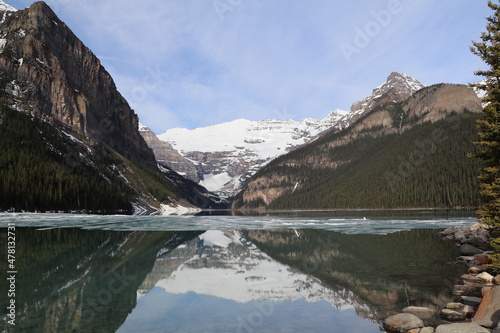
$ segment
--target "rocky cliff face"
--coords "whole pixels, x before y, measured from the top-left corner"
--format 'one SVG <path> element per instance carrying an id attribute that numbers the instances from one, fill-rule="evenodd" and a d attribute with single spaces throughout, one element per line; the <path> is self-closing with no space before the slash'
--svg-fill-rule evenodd
<path id="1" fill-rule="evenodd" d="M 160 164 L 165 165 L 176 171 L 178 173 L 197 183 L 200 181 L 199 173 L 192 161 L 184 157 L 167 142 L 161 140 L 147 127 L 143 125 L 139 125 L 139 132 L 150 148 L 152 149 L 156 159 Z"/>
<path id="2" fill-rule="evenodd" d="M 152 213 L 160 209 L 162 204 L 194 206 L 200 201 L 204 208 L 213 206 L 212 199 L 218 199 L 199 186 L 188 181 L 168 169 L 158 167 L 154 154 L 138 131 L 139 124 L 137 115 L 118 91 L 113 80 L 97 58 L 54 13 L 44 2 L 37 2 L 26 9 L 18 11 L 0 1 L 0 93 L 0 115 L 4 106 L 25 115 L 28 123 L 35 118 L 49 125 L 38 131 L 45 146 L 34 153 L 47 163 L 42 168 L 38 168 L 33 178 L 45 179 L 44 187 L 51 201 L 44 200 L 44 209 L 70 210 L 97 209 L 87 207 L 94 191 L 99 191 L 103 197 L 126 196 L 119 204 L 118 209 L 129 211 L 133 208 L 136 213 Z M 58 203 L 54 201 L 55 189 L 68 189 L 70 183 L 76 190 L 71 191 L 76 197 L 73 201 L 60 199 Z M 38 208 L 16 203 L 5 208 L 32 210 Z M 11 178 L 10 188 L 15 188 L 28 180 Z M 160 156 L 165 159 L 181 160 L 182 156 L 173 153 Z M 50 168 L 59 177 L 47 178 L 43 172 Z M 83 192 L 76 182 L 86 183 L 88 191 Z M 49 137 L 61 145 L 58 151 L 50 141 Z M 26 162 L 22 167 L 27 170 L 33 167 Z M 186 173 L 195 175 L 195 171 L 186 169 Z M 113 203 L 110 198 L 109 206 L 117 209 Z M 26 138 L 32 140 L 34 136 L 28 133 Z M 161 148 L 168 148 L 165 142 Z"/>
<path id="3" fill-rule="evenodd" d="M 0 67 L 3 83 L 10 93 L 6 102 L 15 109 L 36 112 L 69 129 L 84 140 L 107 145 L 128 159 L 152 168 L 157 168 L 154 156 L 138 132 L 138 118 L 126 101 L 117 90 L 111 77 L 97 58 L 54 13 L 44 2 L 37 2 L 24 10 L 6 12 L 0 25 Z"/>
<path id="4" fill-rule="evenodd" d="M 476 94 L 474 90 L 465 85 L 443 84 L 437 84 L 419 90 L 399 103 L 390 103 L 379 105 L 367 112 L 356 122 L 352 124 L 348 135 L 328 143 L 328 147 L 333 147 L 347 144 L 353 140 L 362 137 L 369 136 L 376 137 L 382 135 L 396 133 L 401 134 L 417 125 L 429 122 L 435 122 L 453 114 L 459 114 L 464 112 L 481 113 L 481 101 Z"/>
<path id="5" fill-rule="evenodd" d="M 444 84 L 439 84 L 427 87 L 414 94 L 402 103 L 403 111 L 409 120 L 418 119 L 418 123 L 431 122 L 435 122 L 446 117 L 453 113 L 462 113 L 468 111 L 474 113 L 478 113 L 482 112 L 482 103 L 477 93 L 469 87 L 464 85 Z"/>

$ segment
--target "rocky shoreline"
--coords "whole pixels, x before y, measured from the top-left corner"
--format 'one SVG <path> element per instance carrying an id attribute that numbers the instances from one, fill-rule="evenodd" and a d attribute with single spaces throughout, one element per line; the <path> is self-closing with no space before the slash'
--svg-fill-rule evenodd
<path id="1" fill-rule="evenodd" d="M 383 322 L 383 326 L 386 332 L 407 333 L 500 333 L 500 274 L 496 274 L 487 266 L 490 262 L 492 253 L 489 248 L 488 227 L 480 222 L 461 228 L 449 228 L 439 233 L 446 240 L 454 241 L 460 248 L 462 255 L 457 258 L 457 262 L 465 263 L 468 267 L 467 273 L 460 277 L 455 285 L 450 285 L 454 301 L 449 303 L 438 312 L 431 308 L 411 306 L 404 308 L 402 312 L 386 318 Z"/>

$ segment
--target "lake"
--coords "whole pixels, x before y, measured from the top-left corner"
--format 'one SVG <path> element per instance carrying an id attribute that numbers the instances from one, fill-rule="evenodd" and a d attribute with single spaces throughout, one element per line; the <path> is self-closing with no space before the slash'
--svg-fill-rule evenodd
<path id="1" fill-rule="evenodd" d="M 2 323 L 8 322 L 5 311 L 11 298 L 15 299 L 16 326 L 5 325 L 5 332 L 315 332 L 382 332 L 379 321 L 409 305 L 427 306 L 438 309 L 452 300 L 452 288 L 456 279 L 466 271 L 466 266 L 455 262 L 460 249 L 451 242 L 442 240 L 437 231 L 442 228 L 469 225 L 477 220 L 473 212 L 420 210 L 386 211 L 359 210 L 355 211 L 302 211 L 256 213 L 252 216 L 237 214 L 170 217 L 150 216 L 101 216 L 95 215 L 0 213 L 1 260 L 0 267 L 3 276 L 10 271 L 7 260 L 8 225 L 15 232 L 15 297 L 0 297 Z M 11 286 L 3 278 L 0 283 L 0 292 L 5 295 Z"/>

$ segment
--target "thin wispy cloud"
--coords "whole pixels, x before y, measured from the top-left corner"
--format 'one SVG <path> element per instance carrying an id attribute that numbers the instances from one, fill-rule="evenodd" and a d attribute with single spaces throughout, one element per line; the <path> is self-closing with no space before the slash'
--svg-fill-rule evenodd
<path id="1" fill-rule="evenodd" d="M 314 2 L 302 0 L 246 0 L 238 1 L 216 0 L 141 0 L 90 0 L 77 2 L 66 0 L 47 0 L 48 4 L 101 59 L 103 64 L 114 78 L 120 91 L 139 115 L 141 121 L 158 133 L 177 126 L 192 128 L 242 118 L 257 120 L 288 116 L 298 120 L 308 117 L 323 118 L 334 108 L 348 109 L 353 102 L 367 95 L 394 70 L 405 72 L 427 84 L 443 82 L 466 83 L 476 80 L 473 73 L 482 63 L 468 50 L 472 40 L 478 40 L 489 12 L 485 1 L 456 0 L 452 3 L 435 0 L 342 1 L 320 0 Z M 18 8 L 27 7 L 29 1 L 6 1 Z"/>

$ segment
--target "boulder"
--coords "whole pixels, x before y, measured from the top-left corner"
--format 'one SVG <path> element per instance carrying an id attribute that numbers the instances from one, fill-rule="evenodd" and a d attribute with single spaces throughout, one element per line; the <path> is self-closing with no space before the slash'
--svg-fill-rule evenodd
<path id="1" fill-rule="evenodd" d="M 423 320 L 431 319 L 435 315 L 435 311 L 431 308 L 423 307 L 410 306 L 403 309 L 403 312 L 406 313 L 412 314 Z"/>
<path id="2" fill-rule="evenodd" d="M 475 308 L 469 305 L 466 305 L 460 310 L 464 317 L 465 316 L 467 318 L 471 318 L 475 313 Z"/>
<path id="3" fill-rule="evenodd" d="M 483 272 L 479 274 L 476 277 L 482 281 L 487 284 L 492 284 L 494 279 L 494 277 L 488 273 L 487 272 Z"/>
<path id="4" fill-rule="evenodd" d="M 419 328 L 423 327 L 424 325 L 423 321 L 415 315 L 407 313 L 401 313 L 389 317 L 384 320 L 383 325 L 386 331 L 390 332 L 401 333 L 405 333 L 412 329 Z"/>
<path id="5" fill-rule="evenodd" d="M 491 332 L 487 329 L 476 324 L 472 323 L 456 323 L 452 324 L 448 324 L 440 325 L 436 328 L 435 333 L 489 333 Z"/>
<path id="6" fill-rule="evenodd" d="M 482 263 L 480 264 L 489 264 L 490 260 L 490 256 L 486 253 L 482 253 L 477 255 L 474 257 L 474 259 Z"/>
<path id="7" fill-rule="evenodd" d="M 449 309 L 443 309 L 440 314 L 442 319 L 449 321 L 460 321 L 465 319 L 465 313 L 464 315 L 461 311 L 457 311 Z"/>
<path id="8" fill-rule="evenodd" d="M 500 285 L 500 274 L 499 274 L 495 276 L 494 281 L 495 284 Z"/>
<path id="9" fill-rule="evenodd" d="M 475 306 L 480 304 L 482 300 L 482 298 L 471 296 L 462 296 L 461 298 L 463 303 L 468 305 Z"/>
<path id="10" fill-rule="evenodd" d="M 457 261 L 461 262 L 465 262 L 467 263 L 475 260 L 475 256 L 467 256 L 463 255 L 458 257 L 457 256 Z M 479 261 L 478 262 L 479 264 Z"/>
<path id="11" fill-rule="evenodd" d="M 462 243 L 466 240 L 466 237 L 463 231 L 461 230 L 459 230 L 455 232 L 453 236 L 454 236 L 454 239 Z"/>
<path id="12" fill-rule="evenodd" d="M 462 280 L 464 284 L 482 284 L 483 282 L 481 279 L 477 278 L 477 275 L 469 274 L 463 274 L 461 277 Z"/>
<path id="13" fill-rule="evenodd" d="M 449 303 L 446 305 L 446 309 L 456 310 L 459 309 L 460 309 L 465 306 L 464 305 L 463 303 Z"/>
<path id="14" fill-rule="evenodd" d="M 438 232 L 441 236 L 446 236 L 453 235 L 455 233 L 456 229 L 451 227 L 450 227 L 446 229 Z"/>
<path id="15" fill-rule="evenodd" d="M 468 283 L 465 280 L 463 285 L 455 285 L 453 291 L 453 295 L 457 296 L 472 295 L 477 293 L 477 289 L 481 287 L 477 285 L 472 283 Z"/>
<path id="16" fill-rule="evenodd" d="M 493 288 L 493 286 L 486 286 L 482 288 L 481 289 L 481 295 L 483 296 Z"/>
<path id="17" fill-rule="evenodd" d="M 476 265 L 471 267 L 468 269 L 468 273 L 473 274 L 478 274 L 486 271 L 488 267 L 486 264 L 479 264 L 481 265 Z"/>
<path id="18" fill-rule="evenodd" d="M 500 287 L 495 287 L 484 293 L 483 299 L 477 311 L 472 320 L 472 322 L 482 326 L 489 327 L 495 327 L 500 320 Z"/>
<path id="19" fill-rule="evenodd" d="M 425 327 L 421 329 L 419 333 L 434 333 L 435 331 L 436 330 L 432 327 Z"/>
<path id="20" fill-rule="evenodd" d="M 460 249 L 463 256 L 473 256 L 484 252 L 480 249 L 473 246 L 469 244 L 463 244 Z"/>

